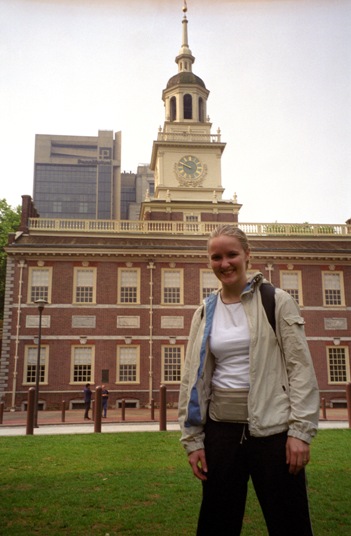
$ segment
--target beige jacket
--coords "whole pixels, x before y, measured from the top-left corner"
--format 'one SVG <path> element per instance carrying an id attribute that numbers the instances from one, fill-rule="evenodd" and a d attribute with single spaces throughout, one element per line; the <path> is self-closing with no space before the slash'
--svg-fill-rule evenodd
<path id="1" fill-rule="evenodd" d="M 258 437 L 267 436 L 288 430 L 288 434 L 309 443 L 317 430 L 319 414 L 319 391 L 313 366 L 304 331 L 304 321 L 300 314 L 297 304 L 287 292 L 277 288 L 275 294 L 276 335 L 270 325 L 262 304 L 259 287 L 264 280 L 262 274 L 258 273 L 249 282 L 241 296 L 241 300 L 248 319 L 251 340 L 250 347 L 250 386 L 248 402 L 248 422 L 250 433 Z M 179 399 L 179 421 L 182 432 L 181 440 L 188 453 L 204 447 L 204 430 L 211 393 L 211 380 L 214 368 L 214 358 L 209 349 L 209 336 L 218 296 L 217 292 L 210 295 L 194 314 L 191 326 Z"/>

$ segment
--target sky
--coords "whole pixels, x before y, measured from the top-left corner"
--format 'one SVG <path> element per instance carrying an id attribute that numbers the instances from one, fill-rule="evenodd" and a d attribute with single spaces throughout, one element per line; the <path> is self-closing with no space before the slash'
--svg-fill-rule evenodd
<path id="1" fill-rule="evenodd" d="M 189 46 L 196 59 L 192 71 L 202 78 L 210 92 L 207 107 L 214 134 L 220 127 L 223 141 L 227 143 L 222 159 L 223 199 L 232 199 L 235 192 L 240 205 L 239 221 L 248 223 L 271 222 L 297 223 L 302 222 L 343 224 L 351 214 L 351 0 L 187 0 Z M 136 172 L 138 164 L 150 162 L 153 141 L 165 119 L 162 91 L 169 80 L 177 71 L 175 60 L 181 46 L 183 0 L 0 0 L 0 148 L 1 170 L 0 194 L 12 207 L 21 204 L 21 195 L 32 195 L 35 134 L 51 134 L 96 136 L 99 130 L 122 131 L 122 170 Z"/>

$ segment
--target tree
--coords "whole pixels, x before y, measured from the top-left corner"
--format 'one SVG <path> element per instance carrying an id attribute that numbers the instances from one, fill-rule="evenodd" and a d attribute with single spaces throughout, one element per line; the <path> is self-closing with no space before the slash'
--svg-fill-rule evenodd
<path id="1" fill-rule="evenodd" d="M 0 319 L 3 319 L 5 290 L 6 270 L 6 255 L 4 248 L 8 242 L 8 234 L 16 231 L 20 224 L 21 212 L 21 206 L 13 208 L 7 203 L 5 199 L 0 199 Z"/>

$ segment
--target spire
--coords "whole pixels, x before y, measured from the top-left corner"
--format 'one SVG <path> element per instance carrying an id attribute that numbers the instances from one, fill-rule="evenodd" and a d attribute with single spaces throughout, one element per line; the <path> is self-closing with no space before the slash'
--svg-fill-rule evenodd
<path id="1" fill-rule="evenodd" d="M 178 72 L 192 72 L 192 64 L 194 63 L 195 59 L 191 52 L 189 48 L 188 39 L 188 22 L 186 14 L 187 12 L 187 5 L 186 0 L 184 2 L 182 10 L 184 14 L 182 22 L 182 45 L 178 55 L 175 60 L 178 65 Z"/>

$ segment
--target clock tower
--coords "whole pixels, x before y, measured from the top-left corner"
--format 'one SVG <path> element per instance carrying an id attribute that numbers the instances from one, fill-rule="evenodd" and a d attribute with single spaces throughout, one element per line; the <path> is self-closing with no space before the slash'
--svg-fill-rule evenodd
<path id="1" fill-rule="evenodd" d="M 178 66 L 178 72 L 170 78 L 162 94 L 165 108 L 165 117 L 164 126 L 159 128 L 157 139 L 153 143 L 150 167 L 154 172 L 154 195 L 152 199 L 148 198 L 143 204 L 141 212 L 142 218 L 151 218 L 146 213 L 162 212 L 161 203 L 177 203 L 178 208 L 167 206 L 167 212 L 173 212 L 185 203 L 192 214 L 195 210 L 197 214 L 203 213 L 204 207 L 200 205 L 222 202 L 223 189 L 221 178 L 221 158 L 226 144 L 222 142 L 219 128 L 215 134 L 211 133 L 212 125 L 207 114 L 207 100 L 210 93 L 202 79 L 193 73 L 194 58 L 188 44 L 188 32 L 187 7 L 184 3 L 182 25 L 182 45 L 175 60 Z M 229 211 L 237 216 L 240 206 L 234 201 L 226 201 Z"/>

